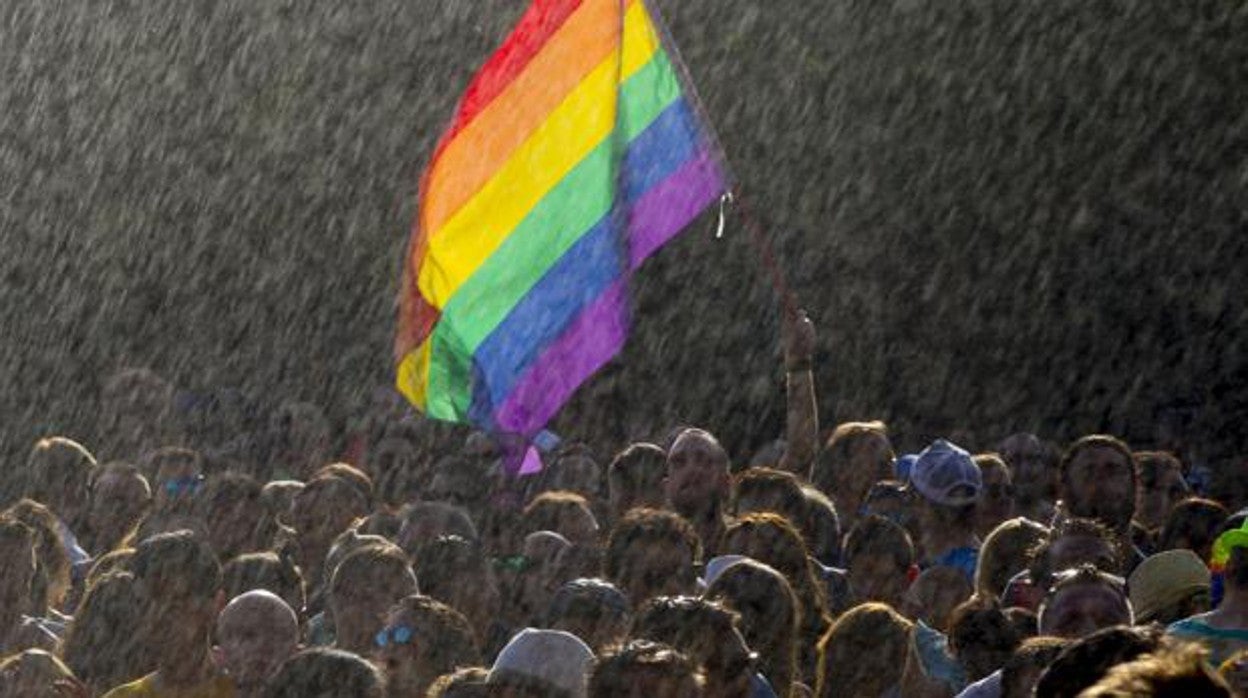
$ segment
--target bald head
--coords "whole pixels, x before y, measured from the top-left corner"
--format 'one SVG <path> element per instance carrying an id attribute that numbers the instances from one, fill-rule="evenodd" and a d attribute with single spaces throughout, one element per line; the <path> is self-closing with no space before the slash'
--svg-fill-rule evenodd
<path id="1" fill-rule="evenodd" d="M 218 616 L 217 631 L 224 668 L 239 686 L 259 685 L 266 681 L 286 659 L 297 650 L 299 638 L 299 624 L 296 614 L 284 600 L 269 591 L 253 590 L 238 596 L 229 602 Z"/>

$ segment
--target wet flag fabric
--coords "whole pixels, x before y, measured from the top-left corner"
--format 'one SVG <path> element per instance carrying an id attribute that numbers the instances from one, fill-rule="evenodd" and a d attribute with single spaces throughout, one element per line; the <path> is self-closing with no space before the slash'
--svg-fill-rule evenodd
<path id="1" fill-rule="evenodd" d="M 639 265 L 726 191 L 729 181 L 722 157 L 676 54 L 644 0 L 535 0 L 508 37 L 471 81 L 423 176 L 405 268 L 396 341 L 397 386 L 413 405 L 429 416 L 529 438 L 540 431 L 581 384 L 622 349 L 629 326 L 629 278 Z"/>

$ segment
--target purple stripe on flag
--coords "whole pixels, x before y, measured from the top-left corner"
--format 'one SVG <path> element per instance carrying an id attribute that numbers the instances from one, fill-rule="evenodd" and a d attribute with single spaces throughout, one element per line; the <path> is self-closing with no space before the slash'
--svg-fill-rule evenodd
<path id="1" fill-rule="evenodd" d="M 631 269 L 636 269 L 653 253 L 682 229 L 709 204 L 717 199 L 726 189 L 725 180 L 720 171 L 717 159 L 703 147 L 696 157 L 692 158 L 669 177 L 652 188 L 638 199 L 632 209 L 629 224 Z"/>
<path id="2" fill-rule="evenodd" d="M 499 429 L 520 434 L 531 434 L 542 428 L 583 382 L 620 351 L 628 334 L 628 310 L 626 285 L 621 279 L 613 283 L 574 320 L 560 337 L 547 347 L 520 378 L 495 412 L 495 423 Z"/>

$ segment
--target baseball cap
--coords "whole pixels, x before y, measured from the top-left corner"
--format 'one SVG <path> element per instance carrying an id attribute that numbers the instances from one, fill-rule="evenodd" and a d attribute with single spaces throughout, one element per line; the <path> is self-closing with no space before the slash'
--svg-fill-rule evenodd
<path id="1" fill-rule="evenodd" d="M 919 454 L 911 469 L 910 483 L 924 498 L 934 503 L 947 506 L 960 506 L 970 504 L 978 500 L 982 487 L 982 476 L 979 468 L 974 462 L 969 452 L 944 439 L 937 439 Z"/>
<path id="2" fill-rule="evenodd" d="M 1128 584 L 1131 603 L 1136 612 L 1136 620 L 1141 623 L 1151 621 L 1158 612 L 1198 591 L 1208 592 L 1211 587 L 1211 572 L 1193 551 L 1186 549 L 1175 549 L 1158 553 L 1143 560 L 1131 574 Z"/>

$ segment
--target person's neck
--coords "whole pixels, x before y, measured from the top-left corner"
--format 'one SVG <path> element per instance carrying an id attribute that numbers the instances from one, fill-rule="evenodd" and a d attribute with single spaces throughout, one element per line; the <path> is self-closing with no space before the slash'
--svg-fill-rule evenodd
<path id="1" fill-rule="evenodd" d="M 211 660 L 210 654 L 206 644 L 194 650 L 187 656 L 179 659 L 176 663 L 160 665 L 156 673 L 157 685 L 174 688 L 186 688 L 196 686 L 206 682 L 215 676 L 216 670 Z"/>
<path id="2" fill-rule="evenodd" d="M 1227 586 L 1221 604 L 1209 617 L 1215 622 L 1216 627 L 1233 628 L 1248 628 L 1248 590 L 1240 590 Z"/>
<path id="3" fill-rule="evenodd" d="M 930 560 L 957 548 L 968 547 L 976 547 L 977 540 L 973 529 L 965 529 L 954 527 L 928 527 L 924 529 L 922 537 L 925 556 Z"/>

